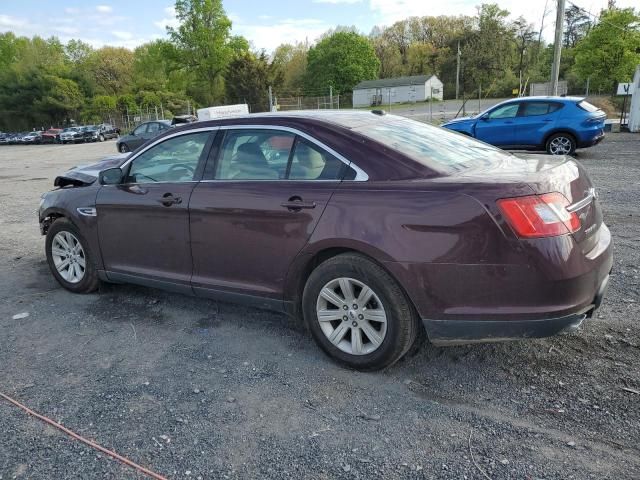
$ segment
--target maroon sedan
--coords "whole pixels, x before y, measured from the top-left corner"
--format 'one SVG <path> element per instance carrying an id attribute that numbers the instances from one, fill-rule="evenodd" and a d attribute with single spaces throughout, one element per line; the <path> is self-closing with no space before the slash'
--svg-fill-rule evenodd
<path id="1" fill-rule="evenodd" d="M 547 336 L 575 328 L 601 304 L 612 265 L 611 235 L 604 222 L 595 189 L 582 166 L 572 158 L 541 155 L 516 156 L 456 133 L 384 113 L 327 111 L 256 115 L 195 123 L 170 130 L 130 154 L 66 173 L 55 180 L 59 188 L 43 195 L 39 215 L 42 234 L 46 234 L 46 256 L 54 276 L 66 289 L 81 293 L 95 291 L 100 281 L 141 284 L 215 299 L 238 301 L 281 310 L 303 319 L 320 347 L 332 357 L 355 369 L 378 369 L 393 364 L 409 350 L 423 331 L 435 345 Z"/>

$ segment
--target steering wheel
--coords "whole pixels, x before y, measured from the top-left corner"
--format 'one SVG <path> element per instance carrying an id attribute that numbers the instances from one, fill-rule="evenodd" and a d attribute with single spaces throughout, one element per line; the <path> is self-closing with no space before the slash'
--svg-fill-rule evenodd
<path id="1" fill-rule="evenodd" d="M 191 173 L 192 175 L 195 174 L 195 168 L 189 165 L 185 164 L 174 164 L 168 169 L 168 173 L 170 173 L 178 169 L 185 169 Z"/>

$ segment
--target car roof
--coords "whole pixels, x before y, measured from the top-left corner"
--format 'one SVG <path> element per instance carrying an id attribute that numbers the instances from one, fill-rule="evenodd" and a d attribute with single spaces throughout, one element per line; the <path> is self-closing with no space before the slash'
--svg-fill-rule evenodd
<path id="1" fill-rule="evenodd" d="M 499 104 L 504 104 L 521 101 L 552 101 L 564 103 L 576 103 L 584 100 L 584 97 L 566 96 L 529 96 L 525 97 L 520 97 L 503 101 Z"/>
<path id="2" fill-rule="evenodd" d="M 267 112 L 246 114 L 202 121 L 181 125 L 176 125 L 175 128 L 184 129 L 195 128 L 206 126 L 230 125 L 248 123 L 270 124 L 274 121 L 280 121 L 303 124 L 320 123 L 337 126 L 349 129 L 366 124 L 383 122 L 385 117 L 392 118 L 397 118 L 397 116 L 388 114 L 381 110 L 372 111 L 366 110 L 296 110 L 281 112 Z"/>

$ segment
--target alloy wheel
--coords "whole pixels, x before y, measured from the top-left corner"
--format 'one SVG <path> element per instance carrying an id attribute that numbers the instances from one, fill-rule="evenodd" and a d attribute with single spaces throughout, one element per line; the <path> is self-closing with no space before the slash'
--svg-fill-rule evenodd
<path id="1" fill-rule="evenodd" d="M 316 303 L 317 320 L 323 333 L 332 344 L 343 352 L 354 355 L 363 355 L 371 353 L 379 348 L 383 342 L 387 332 L 387 316 L 380 298 L 369 286 L 358 280 L 351 278 L 342 277 L 330 281 L 321 290 Z"/>
<path id="2" fill-rule="evenodd" d="M 562 136 L 558 136 L 551 140 L 549 148 L 551 153 L 554 155 L 566 155 L 571 153 L 572 147 L 572 142 L 570 138 Z"/>
<path id="3" fill-rule="evenodd" d="M 64 280 L 70 283 L 79 283 L 84 277 L 86 269 L 86 256 L 81 244 L 75 235 L 67 231 L 61 231 L 54 236 L 51 245 L 51 254 L 56 270 Z"/>

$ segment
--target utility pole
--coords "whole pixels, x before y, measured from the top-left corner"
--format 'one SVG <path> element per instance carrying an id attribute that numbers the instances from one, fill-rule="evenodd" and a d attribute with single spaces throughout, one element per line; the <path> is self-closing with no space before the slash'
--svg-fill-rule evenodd
<path id="1" fill-rule="evenodd" d="M 554 56 L 551 74 L 551 95 L 558 95 L 558 85 L 561 53 L 564 22 L 565 0 L 557 0 L 557 5 L 554 47 Z"/>
<path id="2" fill-rule="evenodd" d="M 332 87 L 330 84 L 329 91 L 330 105 L 330 109 L 333 109 L 333 94 Z"/>
<path id="3" fill-rule="evenodd" d="M 456 79 L 456 97 L 455 95 L 456 101 L 459 97 L 459 86 L 460 66 L 461 54 L 460 47 L 460 43 L 458 40 L 457 51 L 457 58 Z"/>
<path id="4" fill-rule="evenodd" d="M 270 85 L 268 88 L 268 95 L 269 107 L 269 111 L 270 113 L 273 109 L 273 103 L 272 88 Z"/>
<path id="5" fill-rule="evenodd" d="M 586 85 L 586 89 L 585 96 L 588 97 L 589 95 L 590 79 L 590 75 L 587 79 Z"/>

